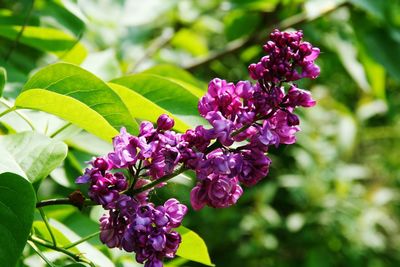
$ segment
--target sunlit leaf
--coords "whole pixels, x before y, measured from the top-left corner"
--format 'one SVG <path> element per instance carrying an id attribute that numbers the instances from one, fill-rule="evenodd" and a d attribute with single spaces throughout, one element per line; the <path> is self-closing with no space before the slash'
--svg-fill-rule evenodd
<path id="1" fill-rule="evenodd" d="M 201 122 L 201 118 L 199 117 L 197 109 L 198 95 L 190 90 L 172 81 L 160 76 L 151 74 L 137 74 L 119 78 L 111 81 L 113 83 L 120 84 L 133 90 L 157 105 L 170 112 L 191 126 L 195 126 L 197 123 Z"/>
<path id="2" fill-rule="evenodd" d="M 142 72 L 143 73 L 149 74 L 153 74 L 164 77 L 165 78 L 170 78 L 184 82 L 188 84 L 190 84 L 199 88 L 203 93 L 206 88 L 204 83 L 198 80 L 190 73 L 177 66 L 164 64 L 160 64 L 150 68 Z"/>
<path id="3" fill-rule="evenodd" d="M 15 266 L 26 243 L 31 227 L 33 220 L 33 215 L 35 207 L 35 194 L 31 184 L 25 179 L 16 174 L 7 172 L 0 174 L 0 234 L 2 238 L 0 240 L 0 261 L 3 266 Z"/>
<path id="4" fill-rule="evenodd" d="M 15 105 L 19 108 L 27 108 L 41 110 L 58 116 L 77 125 L 107 141 L 116 135 L 121 127 L 126 127 L 129 132 L 136 133 L 139 127 L 132 117 L 121 99 L 108 85 L 92 74 L 74 65 L 63 63 L 58 63 L 47 67 L 36 73 L 25 85 L 22 93 L 18 97 Z"/>
<path id="5" fill-rule="evenodd" d="M 198 234 L 185 227 L 181 226 L 176 229 L 181 235 L 182 239 L 182 242 L 178 248 L 177 255 L 181 257 L 186 259 L 204 264 L 208 266 L 214 266 L 210 259 L 208 252 L 207 247 L 202 238 Z"/>
<path id="6" fill-rule="evenodd" d="M 184 132 L 191 127 L 168 111 L 162 108 L 136 92 L 126 87 L 118 84 L 110 83 L 109 82 L 109 86 L 121 97 L 125 104 L 128 108 L 132 116 L 141 120 L 147 120 L 155 122 L 161 114 L 166 114 L 171 116 L 175 119 L 175 124 L 174 129 Z"/>

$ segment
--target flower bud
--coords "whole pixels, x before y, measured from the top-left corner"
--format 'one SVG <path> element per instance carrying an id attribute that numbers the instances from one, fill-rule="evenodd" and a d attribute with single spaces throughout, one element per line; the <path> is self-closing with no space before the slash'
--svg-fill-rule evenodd
<path id="1" fill-rule="evenodd" d="M 165 114 L 163 114 L 158 118 L 157 123 L 157 128 L 160 130 L 169 130 L 173 128 L 174 124 L 174 120 L 167 115 Z"/>

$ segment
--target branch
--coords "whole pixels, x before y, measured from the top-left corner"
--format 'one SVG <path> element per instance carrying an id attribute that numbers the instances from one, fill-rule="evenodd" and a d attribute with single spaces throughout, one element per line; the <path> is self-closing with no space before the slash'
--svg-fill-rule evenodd
<path id="1" fill-rule="evenodd" d="M 134 195 L 143 192 L 152 188 L 156 186 L 161 183 L 165 182 L 173 178 L 183 172 L 187 170 L 183 165 L 181 168 L 180 168 L 174 172 L 168 175 L 166 175 L 148 184 L 144 185 L 144 186 L 133 190 L 132 193 Z"/>
<path id="2" fill-rule="evenodd" d="M 191 71 L 199 67 L 207 64 L 213 61 L 240 50 L 240 49 L 260 40 L 264 36 L 266 36 L 266 33 L 259 34 L 259 31 L 255 30 L 253 35 L 236 40 L 228 43 L 225 49 L 221 51 L 211 53 L 207 56 L 196 59 L 192 62 L 181 67 L 187 70 Z M 341 7 L 348 5 L 346 2 L 326 10 L 320 14 L 320 16 L 309 18 L 306 13 L 301 13 L 288 18 L 280 22 L 269 28 L 267 32 L 277 28 L 280 29 L 285 29 L 290 28 L 307 21 L 313 21 L 334 11 Z"/>
<path id="3" fill-rule="evenodd" d="M 77 190 L 70 194 L 68 198 L 51 199 L 45 200 L 40 201 L 36 203 L 36 208 L 39 208 L 47 206 L 56 205 L 71 205 L 77 207 L 78 209 L 82 209 L 84 207 L 99 205 L 91 200 L 85 198 L 80 191 Z"/>
<path id="4" fill-rule="evenodd" d="M 33 10 L 35 0 L 31 0 L 31 4 L 29 8 L 28 12 L 24 20 L 20 30 L 17 35 L 15 40 L 13 44 L 10 48 L 4 59 L 6 63 L 8 61 L 11 55 L 15 49 L 16 49 L 20 39 L 22 36 L 25 29 L 27 25 Z"/>
<path id="5" fill-rule="evenodd" d="M 74 253 L 63 248 L 55 246 L 40 238 L 36 236 L 30 236 L 28 240 L 29 240 L 38 245 L 40 245 L 62 253 L 66 255 L 67 255 L 73 259 L 78 262 L 83 262 L 88 264 L 91 266 L 95 267 L 94 263 L 89 260 L 81 255 L 77 254 Z"/>

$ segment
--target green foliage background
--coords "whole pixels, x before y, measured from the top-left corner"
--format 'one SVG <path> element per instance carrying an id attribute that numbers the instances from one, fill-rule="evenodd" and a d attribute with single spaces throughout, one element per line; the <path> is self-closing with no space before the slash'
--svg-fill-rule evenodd
<path id="1" fill-rule="evenodd" d="M 107 98 L 116 94 L 125 96 L 126 113 L 124 118 L 110 118 L 99 126 L 96 121 L 76 122 L 67 117 L 70 111 L 62 110 L 49 112 L 76 124 L 56 136 L 56 131 L 66 122 L 46 113 L 29 110 L 18 111 L 31 119 L 37 132 L 55 138 L 51 144 L 58 147 L 59 161 L 63 159 L 63 145 L 55 142 L 63 141 L 69 146 L 64 162 L 44 179 L 43 173 L 32 182 L 43 181 L 37 193 L 39 199 L 64 197 L 77 188 L 73 182 L 93 155 L 105 154 L 110 148 L 110 144 L 88 133 L 103 129 L 103 139 L 113 135 L 121 122 L 130 118 L 154 120 L 160 112 L 170 112 L 180 120 L 180 130 L 203 122 L 196 115 L 196 99 L 201 95 L 210 79 L 218 77 L 232 81 L 248 79 L 247 66 L 262 55 L 261 45 L 274 27 L 302 29 L 306 39 L 322 50 L 318 63 L 323 71 L 317 80 L 300 82 L 300 87 L 311 90 L 318 102 L 317 106 L 301 114 L 302 122 L 297 145 L 271 151 L 272 165 L 269 176 L 254 188 L 248 188 L 236 206 L 222 210 L 206 208 L 198 212 L 189 211 L 184 225 L 196 231 L 206 242 L 213 262 L 218 266 L 280 267 L 289 266 L 321 267 L 340 266 L 400 267 L 400 175 L 399 160 L 400 138 L 400 0 L 307 0 L 215 0 L 193 1 L 188 0 L 102 1 L 1 0 L 0 5 L 0 64 L 7 72 L 6 78 L 0 69 L 0 88 L 6 79 L 0 113 L 17 99 L 17 107 L 47 111 L 34 99 L 42 96 L 32 89 L 45 87 L 50 78 L 34 78 L 25 84 L 38 69 L 59 61 L 77 64 L 95 75 L 79 70 L 79 77 L 51 90 L 57 92 L 67 85 L 75 88 L 77 80 L 82 77 L 109 91 Z M 55 220 L 59 234 L 72 241 L 71 236 L 60 229 L 67 227 L 81 237 L 99 230 L 96 220 L 100 211 L 96 208 L 80 213 L 72 207 L 59 208 L 46 208 L 47 215 Z M 152 196 L 156 202 L 172 196 L 188 204 L 192 173 L 187 173 Z M 89 244 L 96 256 L 110 258 L 103 266 L 135 266 L 132 255 L 104 248 L 95 237 Z M 32 129 L 13 112 L 1 117 L 0 132 L 5 135 Z M 43 266 L 42 261 L 27 247 L 20 262 L 19 266 Z M 201 266 L 179 258 L 166 265 L 171 266 Z M 89 105 L 94 105 L 103 98 L 71 96 Z M 39 234 L 45 232 L 37 212 L 33 226 Z M 70 67 L 52 66 L 55 75 L 70 71 Z M 62 267 L 70 261 L 59 256 L 52 256 Z M 65 99 L 52 95 L 52 100 L 62 104 Z M 138 127 L 133 119 L 128 127 L 133 131 Z M 11 160 L 18 153 L 8 150 Z M 7 143 L 7 137 L 1 137 L 0 144 Z M 110 111 L 98 110 L 102 117 Z M 23 163 L 17 162 L 22 169 L 20 175 L 25 171 Z M 88 89 L 83 83 L 82 90 Z M 43 139 L 42 135 L 33 138 Z"/>

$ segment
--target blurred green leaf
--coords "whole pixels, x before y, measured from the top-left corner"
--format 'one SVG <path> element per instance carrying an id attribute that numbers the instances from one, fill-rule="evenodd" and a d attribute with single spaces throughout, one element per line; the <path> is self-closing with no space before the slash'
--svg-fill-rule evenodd
<path id="1" fill-rule="evenodd" d="M 32 132 L 24 132 L 11 135 L 3 136 L 0 137 L 0 148 L 2 157 L 1 160 L 0 171 L 4 173 L 4 166 L 6 171 L 10 171 L 11 166 L 14 166 L 15 171 L 19 170 L 17 173 L 29 179 L 33 183 L 39 182 L 43 179 L 65 159 L 67 152 L 67 146 L 63 143 L 59 141 L 55 141 L 41 134 Z"/>
<path id="2" fill-rule="evenodd" d="M 369 81 L 373 92 L 376 98 L 381 99 L 381 100 L 386 101 L 386 71 L 384 67 L 380 64 L 373 60 L 367 53 L 363 52 L 360 59 L 363 65 Z"/>
<path id="3" fill-rule="evenodd" d="M 242 9 L 246 10 L 246 9 L 263 11 L 266 12 L 270 12 L 274 10 L 281 0 L 271 0 L 267 1 L 263 0 L 231 0 L 232 4 L 238 9 Z"/>
<path id="4" fill-rule="evenodd" d="M 26 243 L 31 227 L 33 220 L 33 215 L 35 208 L 35 194 L 31 184 L 25 179 L 13 173 L 2 173 L 0 176 L 0 234 L 2 237 L 0 240 L 0 261 L 3 266 L 15 266 Z"/>
<path id="5" fill-rule="evenodd" d="M 35 10 L 39 11 L 41 16 L 50 16 L 54 18 L 59 23 L 69 30 L 76 36 L 80 36 L 85 28 L 85 25 L 83 21 L 72 13 L 62 5 L 61 0 L 60 2 L 52 0 L 43 0 L 37 2 L 35 6 Z"/>
<path id="6" fill-rule="evenodd" d="M 353 14 L 352 19 L 354 26 L 358 29 L 355 32 L 360 44 L 363 48 L 363 50 L 368 52 L 369 56 L 385 67 L 389 74 L 394 78 L 398 80 L 400 79 L 400 65 L 398 64 L 400 61 L 400 40 L 396 40 L 393 36 L 388 28 L 375 26 L 372 24 L 367 22 L 365 17 L 361 14 Z M 368 51 L 374 51 L 371 53 Z"/>
<path id="7" fill-rule="evenodd" d="M 7 74 L 6 70 L 2 67 L 0 67 L 0 97 L 1 97 L 6 83 L 7 81 Z"/>
<path id="8" fill-rule="evenodd" d="M 137 133 L 138 129 L 138 125 L 133 119 L 120 97 L 105 83 L 92 74 L 74 65 L 63 63 L 58 63 L 44 68 L 38 72 L 25 84 L 22 94 L 18 96 L 15 106 L 19 108 L 28 108 L 40 110 L 51 113 L 69 121 L 102 138 L 109 141 L 116 135 L 121 127 L 126 127 L 129 132 L 133 133 Z"/>
<path id="9" fill-rule="evenodd" d="M 385 20 L 385 10 L 388 5 L 388 2 L 384 1 L 368 0 L 349 0 L 349 2 L 362 9 L 366 11 L 376 17 L 382 20 Z M 391 1 L 394 2 L 396 1 Z"/>
<path id="10" fill-rule="evenodd" d="M 195 32 L 189 29 L 184 28 L 177 32 L 171 41 L 171 45 L 175 46 L 174 47 L 182 49 L 190 53 L 195 56 L 199 56 L 207 54 L 208 52 L 207 42 L 205 40 L 202 36 Z"/>
<path id="11" fill-rule="evenodd" d="M 225 33 L 228 40 L 231 41 L 252 34 L 256 30 L 261 21 L 261 16 L 257 13 L 251 13 L 247 11 L 243 10 L 237 10 L 232 12 L 231 12 L 224 18 L 225 28 Z"/>
<path id="12" fill-rule="evenodd" d="M 180 233 L 182 238 L 182 242 L 178 248 L 177 255 L 183 258 L 193 261 L 201 263 L 208 266 L 215 266 L 211 261 L 208 252 L 207 247 L 202 238 L 194 232 L 184 226 L 180 226 L 175 230 Z"/>
<path id="13" fill-rule="evenodd" d="M 23 44 L 30 46 L 44 52 L 49 52 L 53 53 L 63 60 L 67 62 L 79 64 L 83 61 L 86 56 L 87 52 L 84 46 L 78 42 L 75 38 L 59 30 L 51 28 L 47 28 L 31 26 L 25 26 L 23 33 L 19 40 Z M 13 41 L 17 38 L 21 30 L 21 26 L 4 26 L 0 26 L 0 36 L 7 38 Z"/>

